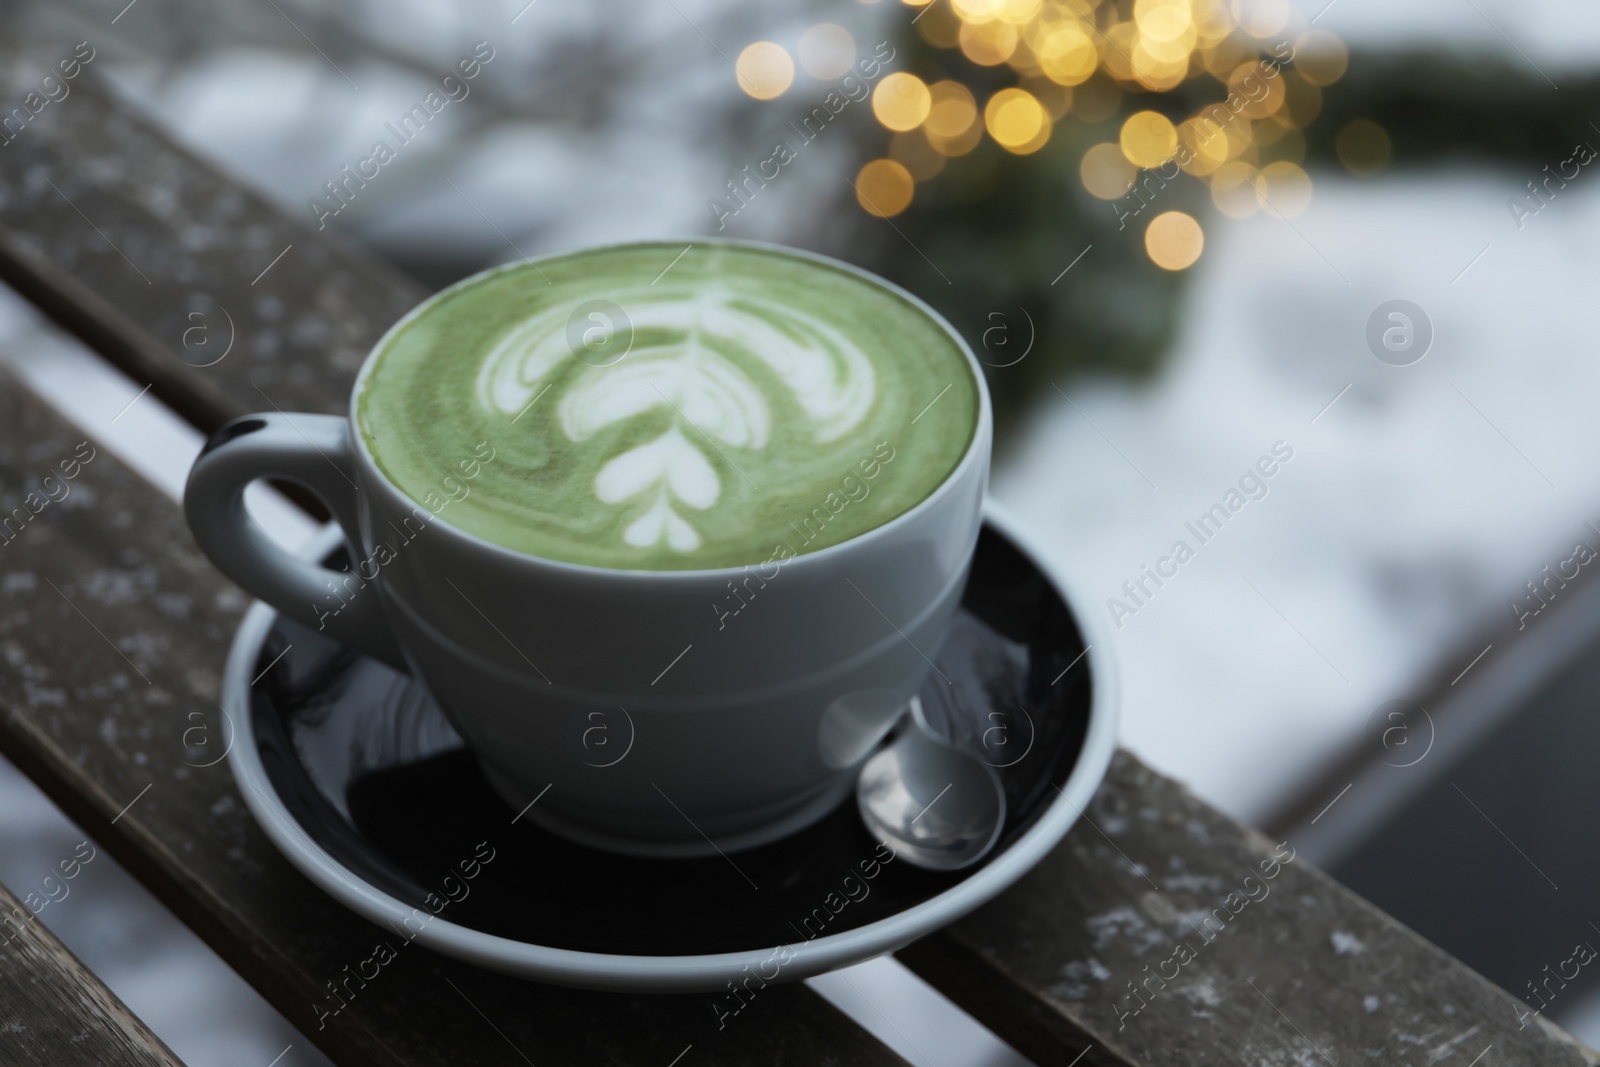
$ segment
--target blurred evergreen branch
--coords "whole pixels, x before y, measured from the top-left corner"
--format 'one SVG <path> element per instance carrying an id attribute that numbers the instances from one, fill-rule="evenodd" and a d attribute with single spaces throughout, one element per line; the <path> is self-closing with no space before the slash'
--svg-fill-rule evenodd
<path id="1" fill-rule="evenodd" d="M 1351 118 L 1371 118 L 1385 127 L 1393 143 L 1393 168 L 1465 163 L 1529 170 L 1530 179 L 1546 164 L 1565 158 L 1578 140 L 1600 146 L 1600 72 L 1546 69 L 1559 88 L 1521 57 L 1430 50 L 1411 52 L 1353 52 L 1345 78 L 1324 90 L 1323 112 L 1306 132 L 1308 165 L 1339 166 L 1333 148 L 1333 136 Z"/>
<path id="2" fill-rule="evenodd" d="M 1113 204 L 1092 198 L 1077 179 L 1078 162 L 1087 146 L 1106 137 L 1104 131 L 1062 125 L 1051 143 L 1034 155 L 1017 157 L 986 141 L 970 154 L 951 161 L 937 179 L 919 188 L 917 202 L 893 223 L 904 238 L 887 240 L 879 270 L 931 303 L 961 331 L 985 365 L 996 406 L 996 427 L 1003 441 L 1030 400 L 1075 376 L 1094 372 L 1139 379 L 1159 369 L 1173 339 L 1183 276 L 1154 267 L 1142 247 L 1144 224 L 1159 211 L 1176 209 L 1198 214 L 1207 194 L 1202 185 L 1182 177 L 1155 192 L 1143 214 L 1120 227 Z"/>

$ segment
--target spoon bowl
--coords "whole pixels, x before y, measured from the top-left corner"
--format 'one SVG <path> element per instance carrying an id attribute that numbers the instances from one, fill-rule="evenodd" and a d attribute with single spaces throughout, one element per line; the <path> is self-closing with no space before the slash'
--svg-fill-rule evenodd
<path id="1" fill-rule="evenodd" d="M 998 773 L 990 765 L 930 734 L 915 706 L 899 736 L 865 762 L 857 782 L 857 803 L 862 820 L 872 834 L 895 849 L 896 855 L 914 866 L 935 871 L 956 871 L 983 859 L 998 840 L 1006 812 L 1006 801 Z"/>

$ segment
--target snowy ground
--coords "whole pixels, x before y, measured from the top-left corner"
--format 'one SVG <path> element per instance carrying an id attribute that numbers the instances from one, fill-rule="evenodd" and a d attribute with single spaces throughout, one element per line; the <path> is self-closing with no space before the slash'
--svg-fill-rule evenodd
<path id="1" fill-rule="evenodd" d="M 1590 236 L 1600 224 L 1600 184 L 1573 187 L 1519 232 L 1505 206 L 1515 179 L 1493 175 L 1420 175 L 1373 184 L 1319 177 L 1315 204 L 1291 226 L 1268 218 L 1212 225 L 1170 369 L 1149 389 L 1078 386 L 1071 398 L 1049 397 L 1015 463 L 996 473 L 993 493 L 1027 520 L 1062 566 L 1095 592 L 1099 611 L 1132 580 L 1183 538 L 1196 555 L 1122 623 L 1117 635 L 1125 687 L 1124 738 L 1129 746 L 1240 819 L 1262 821 L 1356 738 L 1370 713 L 1451 654 L 1489 613 L 1502 613 L 1541 567 L 1567 555 L 1587 520 L 1600 521 L 1600 465 L 1592 448 L 1592 398 L 1600 384 L 1587 308 L 1600 275 Z M 1396 297 L 1423 307 L 1436 334 L 1429 354 L 1413 366 L 1396 367 L 1376 359 L 1363 337 L 1370 313 Z M 1207 545 L 1186 529 L 1280 439 L 1295 452 Z"/>

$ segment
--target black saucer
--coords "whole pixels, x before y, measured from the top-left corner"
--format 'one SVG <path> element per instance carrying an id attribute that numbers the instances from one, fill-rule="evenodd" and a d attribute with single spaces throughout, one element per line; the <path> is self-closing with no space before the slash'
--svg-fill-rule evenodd
<path id="1" fill-rule="evenodd" d="M 1052 812 L 1049 829 L 1057 839 L 1073 819 L 1058 812 L 1070 776 L 1080 806 L 1098 781 L 1110 752 L 1109 721 L 1096 728 L 1095 757 L 1085 754 L 1092 710 L 1099 712 L 1084 637 L 1056 586 L 990 521 L 982 532 L 956 624 L 936 660 L 950 686 L 934 678 L 920 695 L 929 724 L 999 768 L 1009 809 L 997 846 L 978 866 L 952 873 L 930 873 L 895 859 L 864 830 L 851 794 L 823 819 L 783 840 L 726 857 L 658 859 L 612 854 L 569 841 L 525 821 L 492 790 L 471 755 L 419 683 L 296 622 L 273 615 L 254 649 L 235 646 L 249 685 L 248 713 L 234 767 L 247 786 L 257 758 L 267 789 L 245 789 L 262 823 L 275 830 L 262 806 L 275 804 L 315 844 L 321 870 L 331 866 L 405 909 L 419 909 L 464 929 L 532 947 L 617 956 L 665 957 L 748 952 L 812 939 L 821 920 L 805 923 L 827 901 L 827 936 L 885 922 L 974 879 L 989 866 L 1017 867 L 1022 840 L 1029 865 L 1054 844 L 1028 832 Z M 955 909 L 967 911 L 1019 876 L 1025 864 Z M 303 870 L 310 861 L 272 834 Z M 342 549 L 327 560 L 341 567 Z"/>

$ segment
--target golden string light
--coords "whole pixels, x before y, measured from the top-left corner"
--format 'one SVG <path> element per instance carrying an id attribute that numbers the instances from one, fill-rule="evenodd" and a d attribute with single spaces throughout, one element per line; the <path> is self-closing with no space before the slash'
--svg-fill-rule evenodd
<path id="1" fill-rule="evenodd" d="M 864 211 L 887 218 L 910 207 L 917 184 L 937 179 L 948 160 L 972 152 L 986 137 L 1008 153 L 1026 156 L 1047 146 L 1056 123 L 1075 122 L 1090 129 L 1068 142 L 1089 145 L 1078 160 L 1078 178 L 1091 196 L 1112 202 L 1135 193 L 1144 171 L 1160 170 L 1165 182 L 1181 171 L 1206 186 L 1221 216 L 1293 218 L 1311 205 L 1312 181 L 1303 168 L 1306 126 L 1321 114 L 1323 89 L 1342 78 L 1350 60 L 1345 44 L 1329 30 L 1312 26 L 1285 0 L 901 0 L 917 11 L 915 27 L 926 44 L 952 55 L 947 70 L 971 73 L 928 82 L 904 70 L 883 75 L 873 92 L 870 109 L 890 136 L 884 158 L 869 161 L 856 176 L 857 197 Z M 1145 248 L 1153 264 L 1180 271 L 1198 260 L 1205 241 L 1201 223 L 1184 212 L 1168 211 L 1154 218 L 1145 229 Z M 773 42 L 756 42 L 739 55 L 740 88 L 768 100 L 789 88 L 795 69 L 787 51 Z M 1373 173 L 1389 162 L 1389 138 L 1378 124 L 1361 118 L 1342 127 L 1335 144 L 1340 161 L 1355 174 Z M 824 23 L 809 30 L 798 46 L 803 69 L 820 79 L 856 50 L 843 29 Z M 993 72 L 1010 69 L 1017 84 L 994 90 Z M 1173 91 L 1182 86 L 1185 101 L 1206 100 L 1198 106 L 1178 103 Z"/>
<path id="2" fill-rule="evenodd" d="M 906 166 L 894 159 L 875 159 L 865 164 L 858 173 L 854 182 L 858 203 L 867 213 L 887 218 L 900 213 L 911 203 L 914 191 L 914 179 Z"/>
<path id="3" fill-rule="evenodd" d="M 1122 153 L 1137 168 L 1153 169 L 1161 166 L 1173 156 L 1178 145 L 1177 131 L 1171 122 L 1161 113 L 1146 110 L 1134 114 L 1125 121 L 1120 132 L 1119 143 Z"/>
<path id="4" fill-rule="evenodd" d="M 1016 154 L 1026 154 L 1036 151 L 1048 141 L 1051 129 L 1051 118 L 1045 107 L 1035 96 L 1020 88 L 1007 88 L 997 91 L 987 102 L 984 112 L 985 127 L 990 135 L 1005 149 Z"/>
<path id="5" fill-rule="evenodd" d="M 1095 197 L 1106 200 L 1115 200 L 1128 193 L 1138 172 L 1136 167 L 1130 163 L 1119 145 L 1114 142 L 1105 142 L 1092 147 L 1084 154 L 1080 166 L 1080 174 L 1084 187 Z"/>
<path id="6" fill-rule="evenodd" d="M 773 99 L 783 94 L 792 84 L 794 76 L 794 64 L 786 49 L 771 41 L 756 41 L 742 50 L 735 63 L 735 75 L 741 89 L 751 96 L 763 100 Z"/>
<path id="7" fill-rule="evenodd" d="M 1180 211 L 1168 211 L 1155 217 L 1146 229 L 1145 244 L 1147 253 L 1156 266 L 1173 271 L 1186 269 L 1198 259 L 1204 247 L 1204 234 L 1199 224 L 1192 216 Z"/>
<path id="8" fill-rule="evenodd" d="M 883 77 L 872 93 L 872 109 L 879 122 L 889 130 L 899 132 L 909 131 L 921 125 L 929 115 L 932 103 L 931 93 L 927 85 L 915 75 L 898 71 Z"/>
<path id="9" fill-rule="evenodd" d="M 930 108 L 923 124 L 929 137 L 955 138 L 965 134 L 976 122 L 977 110 L 975 97 L 967 87 L 953 80 L 942 80 L 930 86 Z"/>

